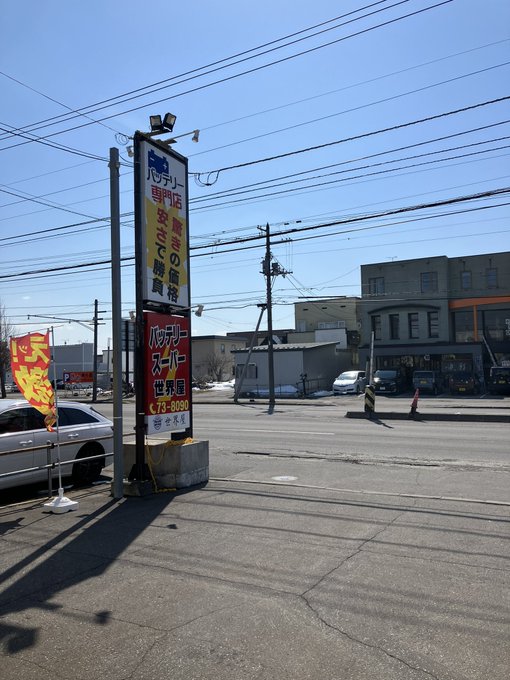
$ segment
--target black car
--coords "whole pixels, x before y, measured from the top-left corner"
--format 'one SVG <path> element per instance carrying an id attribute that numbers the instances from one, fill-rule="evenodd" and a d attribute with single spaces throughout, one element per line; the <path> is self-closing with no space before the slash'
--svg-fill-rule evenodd
<path id="1" fill-rule="evenodd" d="M 489 392 L 493 394 L 510 394 L 510 367 L 502 367 L 492 366 L 490 370 L 488 385 Z"/>
<path id="2" fill-rule="evenodd" d="M 479 394 L 481 390 L 481 384 L 479 378 L 475 375 L 466 371 L 464 372 L 457 372 L 452 374 L 449 379 L 449 388 L 450 394 L 458 393 L 459 394 Z"/>
<path id="3" fill-rule="evenodd" d="M 374 388 L 376 393 L 389 394 L 396 394 L 405 390 L 407 386 L 404 372 L 400 369 L 385 369 L 381 370 L 377 370 L 374 374 L 373 381 Z"/>

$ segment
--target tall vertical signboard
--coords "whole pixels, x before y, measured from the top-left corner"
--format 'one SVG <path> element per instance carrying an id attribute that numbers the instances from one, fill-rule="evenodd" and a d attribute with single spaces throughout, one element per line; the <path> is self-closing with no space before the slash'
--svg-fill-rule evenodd
<path id="1" fill-rule="evenodd" d="M 149 139 L 142 139 L 140 143 L 140 167 L 143 190 L 141 235 L 143 255 L 143 267 L 142 278 L 144 303 L 159 306 L 170 306 L 174 309 L 181 308 L 190 309 L 189 281 L 188 232 L 187 159 Z"/>
<path id="2" fill-rule="evenodd" d="M 135 235 L 136 287 L 135 378 L 137 418 L 136 426 L 137 444 L 137 467 L 139 475 L 144 461 L 144 435 L 159 432 L 176 432 L 192 434 L 191 401 L 190 308 L 188 202 L 187 159 L 163 144 L 138 131 L 134 136 L 135 159 Z"/>

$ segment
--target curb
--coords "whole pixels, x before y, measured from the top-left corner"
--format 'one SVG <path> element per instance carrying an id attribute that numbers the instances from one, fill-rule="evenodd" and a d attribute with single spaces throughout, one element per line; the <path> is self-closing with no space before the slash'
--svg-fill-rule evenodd
<path id="1" fill-rule="evenodd" d="M 413 420 L 418 422 L 439 421 L 464 422 L 491 422 L 510 423 L 510 415 L 492 414 L 474 414 L 450 413 L 424 414 L 416 413 L 413 417 L 406 413 L 388 412 L 373 413 L 373 420 Z M 362 419 L 369 420 L 364 412 L 356 412 L 348 411 L 345 415 L 346 418 Z"/>

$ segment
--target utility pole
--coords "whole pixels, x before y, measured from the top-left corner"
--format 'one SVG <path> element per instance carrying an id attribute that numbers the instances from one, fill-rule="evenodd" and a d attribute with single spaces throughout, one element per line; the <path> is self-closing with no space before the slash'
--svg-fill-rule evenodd
<path id="1" fill-rule="evenodd" d="M 253 333 L 247 357 L 242 369 L 241 374 L 238 381 L 236 377 L 236 384 L 234 396 L 234 402 L 238 403 L 239 396 L 241 392 L 243 383 L 246 375 L 249 363 L 254 346 L 258 336 L 258 332 L 261 320 L 264 312 L 267 306 L 266 304 L 260 304 L 256 306 L 258 306 L 261 310 L 257 324 L 254 333 Z"/>
<path id="2" fill-rule="evenodd" d="M 270 406 L 275 406 L 274 362 L 273 334 L 272 317 L 272 288 L 273 278 L 279 275 L 286 276 L 289 272 L 281 268 L 277 262 L 271 263 L 272 257 L 270 247 L 270 227 L 268 222 L 265 229 L 266 239 L 266 252 L 265 257 L 262 263 L 262 272 L 266 278 L 266 297 L 267 315 L 268 337 L 268 368 L 269 390 L 269 402 Z"/>
<path id="3" fill-rule="evenodd" d="M 98 310 L 98 301 L 96 298 L 94 302 L 93 331 L 94 335 L 93 344 L 93 374 L 92 397 L 92 401 L 94 404 L 97 400 L 97 377 L 98 369 L 97 371 L 98 334 L 98 330 L 99 322 L 103 319 L 97 315 L 100 313 L 105 313 L 106 310 Z"/>
<path id="4" fill-rule="evenodd" d="M 112 268 L 111 273 L 112 295 L 112 326 L 113 348 L 113 411 L 114 433 L 114 476 L 112 494 L 115 499 L 123 498 L 124 468 L 122 429 L 123 420 L 122 407 L 122 358 L 121 335 L 121 279 L 120 256 L 120 218 L 119 195 L 119 150 L 113 146 L 110 150 L 109 162 L 110 176 L 111 237 L 111 248 Z M 108 376 L 110 357 L 108 342 Z"/>
<path id="5" fill-rule="evenodd" d="M 263 265 L 263 271 L 266 278 L 266 293 L 267 315 L 268 339 L 268 367 L 269 389 L 269 402 L 270 406 L 274 406 L 275 402 L 274 375 L 274 363 L 273 340 L 272 315 L 272 290 L 271 267 L 270 236 L 270 231 L 269 222 L 266 225 L 266 253 Z"/>

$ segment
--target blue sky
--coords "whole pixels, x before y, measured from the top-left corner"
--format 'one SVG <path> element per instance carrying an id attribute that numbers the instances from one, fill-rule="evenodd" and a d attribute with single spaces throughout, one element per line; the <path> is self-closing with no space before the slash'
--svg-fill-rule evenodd
<path id="1" fill-rule="evenodd" d="M 319 225 L 389 210 L 471 195 L 509 186 L 510 107 L 507 101 L 485 103 L 509 95 L 510 4 L 503 0 L 417 0 L 277 2 L 151 3 L 93 0 L 82 4 L 51 1 L 45 3 L 5 4 L 0 32 L 1 73 L 0 140 L 0 303 L 20 334 L 54 325 L 56 343 L 92 341 L 92 333 L 82 325 L 34 318 L 35 314 L 91 321 L 96 298 L 106 325 L 100 327 L 99 348 L 105 348 L 111 335 L 111 291 L 109 266 L 94 264 L 110 258 L 110 241 L 109 216 L 109 172 L 107 162 L 110 146 L 119 147 L 123 164 L 121 170 L 122 256 L 134 256 L 132 164 L 126 150 L 135 129 L 148 130 L 148 115 L 170 111 L 177 115 L 175 149 L 189 158 L 192 304 L 204 304 L 203 317 L 193 317 L 194 335 L 253 330 L 266 292 L 260 263 L 264 255 L 263 240 L 250 249 L 221 245 L 222 241 L 256 235 L 267 222 L 279 236 L 271 252 L 289 275 L 275 279 L 273 325 L 282 328 L 294 327 L 293 302 L 308 297 L 360 294 L 360 264 L 438 255 L 457 256 L 509 250 L 508 195 L 497 196 L 325 228 Z M 122 269 L 122 307 L 125 317 L 134 306 L 134 266 L 128 259 Z M 186 133 L 200 128 L 198 145 Z M 59 268 L 81 264 L 89 266 L 72 270 Z M 399 127 L 428 117 L 433 120 Z"/>

